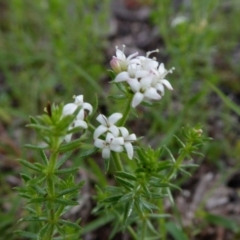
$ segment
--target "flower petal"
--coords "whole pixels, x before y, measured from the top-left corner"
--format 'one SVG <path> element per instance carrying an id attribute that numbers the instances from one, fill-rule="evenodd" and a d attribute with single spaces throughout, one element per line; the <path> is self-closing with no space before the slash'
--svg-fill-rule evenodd
<path id="1" fill-rule="evenodd" d="M 96 119 L 98 122 L 107 127 L 108 125 L 108 121 L 106 117 L 102 114 L 99 114 L 97 118 Z"/>
<path id="2" fill-rule="evenodd" d="M 126 81 L 130 78 L 128 73 L 126 72 L 122 72 L 118 74 L 115 79 L 114 82 L 121 82 Z"/>
<path id="3" fill-rule="evenodd" d="M 122 118 L 122 114 L 120 113 L 115 113 L 111 115 L 108 119 L 109 124 L 111 125 L 115 124 L 118 120 Z"/>
<path id="4" fill-rule="evenodd" d="M 124 127 L 119 127 L 119 129 L 121 133 L 121 135 L 122 135 L 124 139 L 129 136 L 129 134 L 128 130 Z"/>
<path id="5" fill-rule="evenodd" d="M 133 157 L 133 153 L 134 153 L 132 144 L 129 142 L 125 143 L 124 146 L 125 148 L 129 159 L 132 159 Z"/>
<path id="6" fill-rule="evenodd" d="M 89 111 L 90 116 L 93 110 L 93 108 L 91 104 L 85 102 L 85 104 L 84 102 L 82 108 Z"/>
<path id="7" fill-rule="evenodd" d="M 111 150 L 117 152 L 122 152 L 123 151 L 123 147 L 119 145 L 111 144 L 110 147 Z"/>
<path id="8" fill-rule="evenodd" d="M 73 114 L 74 112 L 77 108 L 76 104 L 72 103 L 68 103 L 70 104 L 66 104 L 63 108 L 62 114 L 64 115 L 64 116 Z"/>
<path id="9" fill-rule="evenodd" d="M 76 105 L 81 106 L 83 103 L 83 95 L 79 95 L 74 97 L 75 99 L 75 104 L 78 104 Z"/>
<path id="10" fill-rule="evenodd" d="M 125 61 L 126 59 L 126 57 L 124 53 L 122 52 L 124 51 L 122 51 L 117 48 L 116 51 L 116 57 L 121 60 Z"/>
<path id="11" fill-rule="evenodd" d="M 114 138 L 111 140 L 111 144 L 116 145 L 123 145 L 124 144 L 124 140 L 123 137 L 116 137 L 118 138 Z"/>
<path id="12" fill-rule="evenodd" d="M 73 123 L 75 123 L 75 127 L 81 127 L 85 129 L 89 128 L 88 127 L 87 123 L 85 121 L 81 120 L 77 120 Z"/>
<path id="13" fill-rule="evenodd" d="M 139 105 L 140 104 L 144 97 L 144 95 L 142 93 L 138 92 L 134 94 L 134 96 L 131 104 L 134 109 L 137 105 Z"/>
<path id="14" fill-rule="evenodd" d="M 130 86 L 133 92 L 138 92 L 140 90 L 141 86 L 141 85 L 138 81 L 137 79 L 132 79 L 128 81 L 128 83 Z"/>
<path id="15" fill-rule="evenodd" d="M 141 78 L 146 77 L 149 73 L 149 71 L 143 70 L 137 70 L 135 74 L 136 79 L 137 78 Z"/>
<path id="16" fill-rule="evenodd" d="M 102 150 L 102 156 L 105 160 L 106 159 L 110 158 L 110 148 L 106 147 Z"/>
<path id="17" fill-rule="evenodd" d="M 158 71 L 160 75 L 163 75 L 166 71 L 166 70 L 163 63 L 162 62 L 159 66 Z"/>
<path id="18" fill-rule="evenodd" d="M 163 96 L 164 94 L 164 89 L 163 84 L 159 83 L 157 83 L 155 87 L 156 89 L 162 93 Z"/>
<path id="19" fill-rule="evenodd" d="M 156 89 L 151 87 L 152 88 L 147 89 L 144 94 L 145 96 L 146 97 L 150 99 L 158 100 L 161 99 L 161 96 L 158 94 Z"/>
<path id="20" fill-rule="evenodd" d="M 105 141 L 104 141 L 101 139 L 95 139 L 94 144 L 95 147 L 100 148 L 101 148 L 101 149 L 105 147 Z"/>
<path id="21" fill-rule="evenodd" d="M 117 137 L 119 135 L 119 131 L 118 127 L 117 127 L 114 125 L 112 125 L 109 129 L 109 131 L 115 136 L 113 137 Z"/>
<path id="22" fill-rule="evenodd" d="M 161 81 L 169 90 L 173 90 L 173 89 L 169 81 L 165 79 L 161 80 Z"/>
<path id="23" fill-rule="evenodd" d="M 140 80 L 140 82 L 141 86 L 145 88 L 149 88 L 152 82 L 152 77 L 150 76 L 146 77 L 145 77 Z"/>
<path id="24" fill-rule="evenodd" d="M 97 127 L 94 132 L 93 137 L 95 140 L 97 138 L 108 130 L 108 128 L 102 125 L 101 125 Z"/>
<path id="25" fill-rule="evenodd" d="M 67 143 L 71 141 L 72 134 L 67 134 L 64 138 L 64 139 Z"/>
<path id="26" fill-rule="evenodd" d="M 137 139 L 135 134 L 131 134 L 125 138 L 125 141 L 131 141 L 129 142 L 136 141 L 136 139 Z"/>

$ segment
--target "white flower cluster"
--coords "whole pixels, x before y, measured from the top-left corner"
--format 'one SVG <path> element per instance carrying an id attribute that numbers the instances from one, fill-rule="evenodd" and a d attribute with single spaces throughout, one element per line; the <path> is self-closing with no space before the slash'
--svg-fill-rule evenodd
<path id="1" fill-rule="evenodd" d="M 138 56 L 137 52 L 127 57 L 125 56 L 124 51 L 125 46 L 123 44 L 123 51 L 119 50 L 116 46 L 116 56 L 114 56 L 110 63 L 111 67 L 117 75 L 114 82 L 127 82 L 134 94 L 134 96 L 131 104 L 133 108 L 137 106 L 144 100 L 160 100 L 164 94 L 164 87 L 170 90 L 174 90 L 168 80 L 165 79 L 165 77 L 168 73 L 172 73 L 174 69 L 166 70 L 163 63 L 160 64 L 154 59 L 149 58 L 149 55 L 154 52 L 158 52 L 158 50 L 152 51 L 147 53 L 146 57 L 142 56 Z"/>
<path id="2" fill-rule="evenodd" d="M 89 115 L 91 114 L 93 109 L 92 105 L 83 101 L 83 95 L 78 95 L 80 96 L 74 96 L 75 101 L 73 102 L 75 103 L 69 103 L 64 106 L 62 114 L 63 116 L 72 115 L 76 109 L 80 106 L 81 106 L 81 108 L 75 119 L 71 125 L 69 126 L 69 130 L 70 130 L 75 127 L 80 127 L 84 129 L 87 129 L 88 127 L 87 123 L 84 121 L 86 112 L 87 109 Z M 71 140 L 72 134 L 69 134 L 64 137 L 65 141 L 68 142 Z"/>
<path id="3" fill-rule="evenodd" d="M 102 157 L 106 159 L 110 157 L 111 151 L 117 152 L 121 152 L 125 149 L 130 160 L 131 158 L 132 160 L 134 151 L 133 150 L 132 142 L 136 141 L 136 135 L 134 134 L 129 134 L 128 130 L 124 127 L 117 127 L 115 124 L 118 120 L 122 118 L 122 114 L 120 113 L 114 113 L 108 118 L 101 114 L 98 115 L 97 120 L 101 125 L 97 127 L 94 133 L 93 138 L 94 136 L 94 145 L 98 148 L 102 149 Z M 99 138 L 102 134 L 106 134 L 105 139 L 105 140 Z"/>

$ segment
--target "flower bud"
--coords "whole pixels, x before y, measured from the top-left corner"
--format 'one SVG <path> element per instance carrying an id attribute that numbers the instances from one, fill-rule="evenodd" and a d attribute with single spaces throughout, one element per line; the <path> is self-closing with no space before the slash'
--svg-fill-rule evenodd
<path id="1" fill-rule="evenodd" d="M 115 57 L 114 56 L 110 62 L 110 64 L 113 70 L 116 74 L 120 73 L 122 71 L 121 66 L 118 59 Z"/>

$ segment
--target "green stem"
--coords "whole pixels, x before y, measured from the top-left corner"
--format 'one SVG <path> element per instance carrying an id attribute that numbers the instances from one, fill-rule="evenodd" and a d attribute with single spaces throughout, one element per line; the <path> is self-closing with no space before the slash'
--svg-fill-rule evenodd
<path id="1" fill-rule="evenodd" d="M 143 220 L 142 229 L 142 233 L 141 240 L 145 240 L 146 236 L 146 220 L 144 216 L 142 217 L 144 217 Z"/>
<path id="2" fill-rule="evenodd" d="M 133 239 L 134 240 L 138 240 L 137 234 L 135 233 L 134 229 L 130 226 L 127 227 L 127 228 L 129 232 Z"/>
<path id="3" fill-rule="evenodd" d="M 161 240 L 166 240 L 166 227 L 165 218 L 160 218 L 159 221 L 159 227 L 161 236 Z M 164 213 L 164 208 L 163 199 L 159 199 L 158 202 L 159 212 Z"/>
<path id="4" fill-rule="evenodd" d="M 52 240 L 53 235 L 55 226 L 55 220 L 56 222 L 55 215 L 55 208 L 54 199 L 55 195 L 54 176 L 55 167 L 58 155 L 58 154 L 57 150 L 54 150 L 49 160 L 49 162 L 47 168 L 47 174 L 46 178 L 48 195 L 48 201 L 49 203 L 47 207 L 48 215 L 48 223 L 50 227 L 49 228 L 44 238 L 44 240 Z"/>
<path id="5" fill-rule="evenodd" d="M 134 95 L 132 95 L 128 98 L 128 102 L 127 100 L 124 111 L 123 116 L 119 122 L 119 126 L 124 126 L 129 115 L 131 108 L 131 103 Z"/>
<path id="6" fill-rule="evenodd" d="M 113 158 L 115 165 L 117 171 L 123 171 L 124 170 L 122 164 L 119 154 L 115 152 L 112 152 L 111 154 Z"/>

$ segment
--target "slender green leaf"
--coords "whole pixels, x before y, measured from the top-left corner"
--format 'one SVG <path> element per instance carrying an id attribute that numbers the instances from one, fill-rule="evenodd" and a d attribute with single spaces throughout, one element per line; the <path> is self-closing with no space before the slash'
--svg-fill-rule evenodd
<path id="1" fill-rule="evenodd" d="M 65 152 L 74 150 L 80 147 L 82 143 L 83 139 L 80 138 L 75 140 L 68 142 L 70 143 L 62 144 L 59 148 L 59 152 Z"/>
<path id="2" fill-rule="evenodd" d="M 221 226 L 232 231 L 236 233 L 239 232 L 240 232 L 239 225 L 237 222 L 227 217 L 222 216 L 218 215 L 205 213 L 204 219 L 208 222 L 215 225 L 220 226 Z"/>
<path id="3" fill-rule="evenodd" d="M 55 171 L 55 174 L 63 174 L 72 173 L 76 172 L 79 168 L 80 167 L 73 167 L 69 168 L 66 168 L 58 170 Z"/>
<path id="4" fill-rule="evenodd" d="M 174 239 L 175 240 L 189 240 L 188 238 L 182 230 L 183 229 L 178 228 L 175 224 L 176 223 L 171 222 L 167 222 L 166 225 L 167 230 Z"/>
<path id="5" fill-rule="evenodd" d="M 130 216 L 133 210 L 134 204 L 134 199 L 131 200 L 133 201 L 128 201 L 126 205 L 125 204 L 124 215 L 124 222 L 126 223 L 127 220 Z"/>
<path id="6" fill-rule="evenodd" d="M 15 235 L 16 234 L 25 238 L 36 239 L 37 239 L 37 234 L 25 231 L 20 230 L 16 230 L 18 231 L 15 231 Z"/>
<path id="7" fill-rule="evenodd" d="M 240 116 L 240 107 L 232 101 L 220 90 L 214 85 L 212 83 L 208 82 L 209 86 L 215 91 L 225 104 L 238 115 Z"/>
<path id="8" fill-rule="evenodd" d="M 59 222 L 60 223 L 69 227 L 73 228 L 77 230 L 80 230 L 82 228 L 77 224 L 66 220 L 60 219 Z"/>
<path id="9" fill-rule="evenodd" d="M 48 159 L 44 151 L 42 150 L 38 151 L 40 152 L 41 158 L 43 162 L 44 165 L 48 165 Z"/>
<path id="10" fill-rule="evenodd" d="M 68 194 L 75 192 L 77 192 L 81 189 L 85 182 L 86 181 L 80 181 L 82 182 L 78 184 L 78 185 L 71 188 L 69 188 L 58 193 L 57 197 L 58 195 L 58 197 Z"/>
<path id="11" fill-rule="evenodd" d="M 66 153 L 57 161 L 56 165 L 56 169 L 60 168 L 64 163 L 68 160 L 72 153 L 71 151 L 70 151 Z"/>
<path id="12" fill-rule="evenodd" d="M 128 96 L 124 94 L 120 94 L 118 95 L 109 95 L 108 98 L 113 99 L 120 100 L 124 100 L 128 98 Z"/>
<path id="13" fill-rule="evenodd" d="M 42 169 L 40 169 L 35 165 L 23 159 L 18 159 L 19 162 L 26 167 L 36 171 L 38 172 L 42 172 Z"/>
<path id="14" fill-rule="evenodd" d="M 130 180 L 135 181 L 137 180 L 136 176 L 135 176 L 132 174 L 125 172 L 121 171 L 117 171 L 116 174 L 116 176 Z"/>
<path id="15" fill-rule="evenodd" d="M 49 146 L 47 145 L 37 145 L 29 144 L 25 144 L 24 147 L 29 149 L 40 150 L 44 150 L 49 148 Z"/>
<path id="16" fill-rule="evenodd" d="M 133 189 L 134 187 L 134 185 L 130 182 L 122 178 L 115 176 L 117 177 L 115 177 L 117 181 L 125 187 L 128 188 Z"/>
<path id="17" fill-rule="evenodd" d="M 94 148 L 82 151 L 84 150 L 81 150 L 81 153 L 77 156 L 80 158 L 85 158 L 93 154 L 98 151 L 98 148 L 95 148 L 94 146 Z"/>
<path id="18" fill-rule="evenodd" d="M 118 200 L 123 196 L 121 193 L 120 195 L 112 196 L 107 198 L 103 200 L 103 202 L 110 203 L 114 203 L 118 202 Z"/>
<path id="19" fill-rule="evenodd" d="M 109 169 L 110 163 L 110 158 L 105 159 L 107 158 L 105 158 L 104 161 L 104 165 L 105 173 L 107 173 Z"/>
<path id="20" fill-rule="evenodd" d="M 69 200 L 61 199 L 56 198 L 54 201 L 59 204 L 61 205 L 68 206 L 73 206 L 78 205 L 80 204 L 76 201 Z"/>

